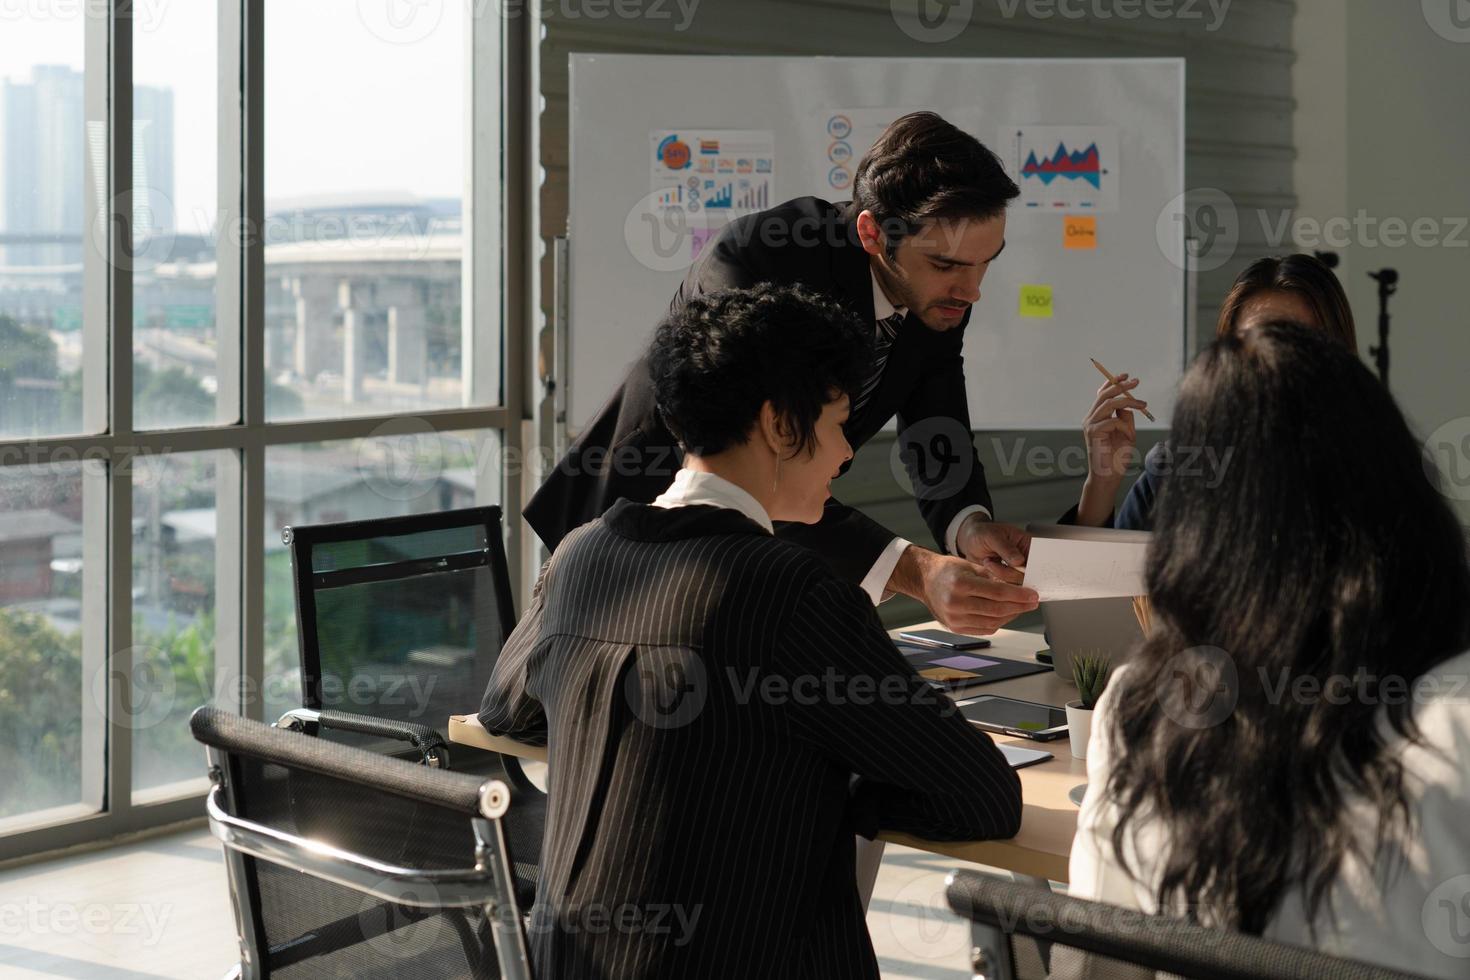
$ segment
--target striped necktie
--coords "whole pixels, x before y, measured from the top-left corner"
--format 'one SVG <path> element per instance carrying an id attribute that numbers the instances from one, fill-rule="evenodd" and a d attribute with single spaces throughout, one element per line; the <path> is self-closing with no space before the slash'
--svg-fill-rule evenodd
<path id="1" fill-rule="evenodd" d="M 899 328 L 906 314 L 901 311 L 897 311 L 888 317 L 876 322 L 875 347 L 875 355 L 873 369 L 865 380 L 850 414 L 855 415 L 865 406 L 877 389 L 881 381 L 888 357 Z"/>

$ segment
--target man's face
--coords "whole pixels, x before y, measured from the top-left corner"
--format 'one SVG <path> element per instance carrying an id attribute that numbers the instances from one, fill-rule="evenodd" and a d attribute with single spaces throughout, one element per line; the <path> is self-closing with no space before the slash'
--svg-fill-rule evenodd
<path id="1" fill-rule="evenodd" d="M 912 311 L 931 330 L 946 331 L 959 326 L 970 306 L 980 299 L 981 283 L 990 264 L 1002 251 L 1005 241 L 1005 214 L 988 219 L 968 218 L 947 219 L 931 222 L 901 241 L 891 258 L 887 255 L 879 225 L 870 212 L 863 211 L 858 220 L 858 232 L 879 283 L 891 301 Z"/>

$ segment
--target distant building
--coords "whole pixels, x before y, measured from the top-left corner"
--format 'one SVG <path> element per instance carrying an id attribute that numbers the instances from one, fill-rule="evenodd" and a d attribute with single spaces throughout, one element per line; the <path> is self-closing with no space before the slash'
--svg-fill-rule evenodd
<path id="1" fill-rule="evenodd" d="M 58 537 L 77 535 L 81 529 L 79 524 L 62 515 L 46 509 L 0 511 L 0 607 L 14 603 L 51 599 L 53 592 L 53 562 L 57 556 L 55 542 Z"/>
<path id="2" fill-rule="evenodd" d="M 4 81 L 0 86 L 0 254 L 0 267 L 58 267 L 81 263 L 86 219 L 84 171 L 89 138 L 84 112 L 83 74 L 67 66 L 34 65 L 29 82 Z M 171 88 L 134 86 L 134 237 L 142 239 L 175 229 L 174 100 Z"/>

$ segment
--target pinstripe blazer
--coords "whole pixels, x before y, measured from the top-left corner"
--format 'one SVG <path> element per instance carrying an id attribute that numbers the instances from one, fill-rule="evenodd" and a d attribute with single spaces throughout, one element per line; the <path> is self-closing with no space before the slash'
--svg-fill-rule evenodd
<path id="1" fill-rule="evenodd" d="M 918 677 L 889 641 L 867 596 L 808 551 L 772 536 L 736 510 L 698 505 L 667 509 L 620 500 L 602 517 L 570 533 L 541 574 L 529 609 L 501 653 L 478 716 L 488 731 L 549 743 L 549 809 L 540 883 L 529 933 L 537 975 L 550 978 L 879 977 L 855 883 L 853 832 L 872 838 L 881 829 L 904 830 L 939 840 L 1012 836 L 1020 825 L 1020 782 L 989 738 L 964 721 L 948 698 Z"/>

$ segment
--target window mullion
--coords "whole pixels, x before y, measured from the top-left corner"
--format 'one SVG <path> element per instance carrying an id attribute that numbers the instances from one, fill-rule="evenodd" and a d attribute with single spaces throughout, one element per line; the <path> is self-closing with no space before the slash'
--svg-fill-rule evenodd
<path id="1" fill-rule="evenodd" d="M 244 443 L 241 452 L 241 612 L 242 670 L 253 696 L 246 699 L 242 713 L 257 720 L 262 716 L 264 682 L 265 468 L 264 345 L 265 323 L 264 85 L 265 63 L 264 36 L 264 0 L 233 0 L 225 6 L 239 9 L 241 78 L 240 176 L 244 234 L 240 234 L 240 302 L 238 307 L 242 338 L 242 355 Z"/>
<path id="2" fill-rule="evenodd" d="M 127 814 L 131 808 L 133 690 L 132 685 L 132 489 L 129 445 L 133 429 L 132 350 L 133 303 L 132 258 L 133 250 L 133 115 L 132 6 L 118 3 L 111 8 L 108 70 L 109 122 L 107 164 L 109 192 L 107 222 L 109 359 L 108 381 L 109 427 L 116 441 L 108 472 L 107 569 L 107 670 L 109 697 L 107 806 L 112 814 Z"/>

